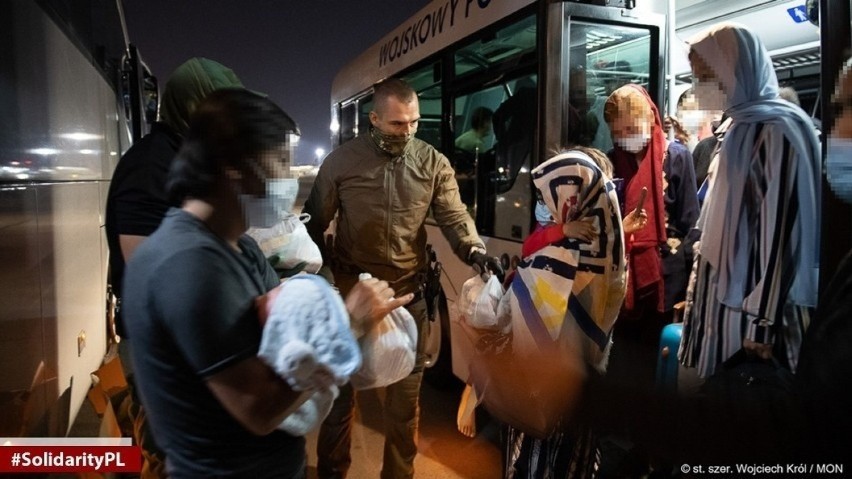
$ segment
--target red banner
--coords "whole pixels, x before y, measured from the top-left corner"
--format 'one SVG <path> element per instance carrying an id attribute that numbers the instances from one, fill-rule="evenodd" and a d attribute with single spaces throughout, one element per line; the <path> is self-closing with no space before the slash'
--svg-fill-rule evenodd
<path id="1" fill-rule="evenodd" d="M 0 447 L 0 473 L 104 472 L 139 472 L 141 468 L 141 452 L 139 446 L 67 446 L 45 445 L 10 445 Z"/>

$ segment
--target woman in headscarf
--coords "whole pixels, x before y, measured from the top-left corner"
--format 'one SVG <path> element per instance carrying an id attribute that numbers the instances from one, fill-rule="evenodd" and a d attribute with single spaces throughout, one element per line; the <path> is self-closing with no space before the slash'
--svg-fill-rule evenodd
<path id="1" fill-rule="evenodd" d="M 689 42 L 695 93 L 702 108 L 723 109 L 732 120 L 721 147 L 714 182 L 705 200 L 698 226 L 702 231 L 693 305 L 688 305 L 679 357 L 686 366 L 697 367 L 700 377 L 712 375 L 721 363 L 743 348 L 765 358 L 773 356 L 793 371 L 796 367 L 803 332 L 808 323 L 809 310 L 816 305 L 818 276 L 820 175 L 818 142 L 811 121 L 800 108 L 778 97 L 778 83 L 770 57 L 758 37 L 746 28 L 735 24 L 720 24 L 698 35 Z"/>
<path id="2" fill-rule="evenodd" d="M 681 167 L 686 163 L 688 152 L 677 142 L 667 144 L 660 116 L 648 93 L 638 85 L 628 84 L 614 91 L 606 101 L 604 113 L 615 147 L 608 153 L 613 164 L 614 176 L 623 180 L 623 212 L 644 207 L 648 221 L 648 226 L 625 236 L 625 241 L 628 266 L 628 285 L 623 309 L 616 332 L 616 342 L 611 371 L 616 376 L 643 384 L 650 384 L 654 377 L 656 351 L 660 332 L 665 323 L 664 310 L 672 308 L 674 301 L 666 304 L 664 272 L 661 250 L 667 248 L 666 194 L 672 193 L 665 188 L 664 161 Z M 678 207 L 686 202 L 682 196 L 674 196 L 670 199 L 675 223 L 688 229 L 689 215 L 683 221 Z M 672 187 L 682 191 L 683 181 L 678 174 Z M 691 199 L 695 202 L 694 179 Z M 683 287 L 685 291 L 687 276 L 684 272 Z M 642 206 L 643 189 L 647 194 Z M 697 211 L 697 203 L 689 207 Z"/>
<path id="3" fill-rule="evenodd" d="M 561 357 L 562 352 L 580 350 L 585 364 L 601 372 L 605 371 L 612 327 L 623 302 L 625 287 L 625 267 L 621 216 L 614 185 L 588 153 L 575 149 L 555 156 L 532 171 L 533 180 L 556 225 L 580 221 L 590 223 L 594 232 L 590 241 L 566 237 L 545 246 L 524 259 L 518 269 L 505 299 L 511 307 L 512 337 L 512 353 L 523 365 L 527 373 L 547 366 L 536 361 L 539 356 Z M 592 477 L 599 464 L 597 441 L 589 429 L 570 426 L 543 439 L 532 437 L 519 429 L 509 428 L 506 458 L 507 478 Z M 515 404 L 515 408 L 536 407 L 533 400 L 524 405 Z M 486 390 L 484 397 L 487 407 L 489 394 Z"/>

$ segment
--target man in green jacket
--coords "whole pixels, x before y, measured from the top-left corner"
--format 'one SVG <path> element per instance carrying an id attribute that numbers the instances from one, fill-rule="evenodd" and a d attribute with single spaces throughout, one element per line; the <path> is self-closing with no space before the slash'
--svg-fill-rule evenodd
<path id="1" fill-rule="evenodd" d="M 429 210 L 458 257 L 483 271 L 488 270 L 503 275 L 497 259 L 486 255 L 484 244 L 477 234 L 475 225 L 460 198 L 454 172 L 447 158 L 427 143 L 414 137 L 420 117 L 417 93 L 402 80 L 390 79 L 375 85 L 370 130 L 336 149 L 324 160 L 304 209 L 313 218 L 307 224 L 310 235 L 322 250 L 325 264 L 330 267 L 336 285 L 344 296 L 357 281 L 358 274 L 365 272 L 390 283 L 397 296 L 415 292 L 415 297 L 406 307 L 417 322 L 419 336 L 416 366 L 408 377 L 387 387 L 384 412 L 385 438 L 382 478 L 413 478 L 413 462 L 417 451 L 415 441 L 418 424 L 418 401 L 424 361 L 422 327 L 426 319 L 426 302 L 421 293 L 428 262 L 426 251 L 427 237 L 425 223 Z M 318 474 L 321 479 L 345 477 L 350 464 L 351 422 L 354 405 L 353 390 L 348 386 L 343 388 L 320 432 L 318 443 Z M 326 249 L 323 235 L 336 212 L 337 216 L 333 252 Z"/>

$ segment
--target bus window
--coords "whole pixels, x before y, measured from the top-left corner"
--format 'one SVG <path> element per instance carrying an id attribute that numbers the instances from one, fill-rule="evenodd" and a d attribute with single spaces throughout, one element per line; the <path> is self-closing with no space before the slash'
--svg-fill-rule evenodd
<path id="1" fill-rule="evenodd" d="M 340 122 L 340 128 L 339 132 L 340 144 L 342 144 L 357 136 L 358 131 L 357 112 L 357 103 L 353 101 L 341 107 Z"/>
<path id="2" fill-rule="evenodd" d="M 368 131 L 371 126 L 371 122 L 369 116 L 370 112 L 373 111 L 373 106 L 372 93 L 359 99 L 358 104 L 358 132 Z"/>
<path id="3" fill-rule="evenodd" d="M 456 76 L 486 70 L 497 64 L 510 62 L 514 64 L 518 64 L 526 60 L 534 60 L 536 45 L 536 16 L 533 15 L 500 30 L 494 34 L 477 41 L 458 50 L 455 54 L 454 63 Z"/>
<path id="4" fill-rule="evenodd" d="M 570 34 L 568 107 L 564 114 L 568 127 L 566 143 L 595 147 L 605 152 L 612 148 L 610 133 L 603 117 L 603 107 L 607 98 L 614 90 L 627 83 L 637 83 L 648 90 L 651 66 L 651 36 L 648 30 L 640 28 L 570 21 L 565 34 Z"/>
<path id="5" fill-rule="evenodd" d="M 494 137 L 492 124 L 494 112 L 505 98 L 505 89 L 501 84 L 468 94 L 456 97 L 454 101 L 454 120 L 453 129 L 455 135 L 453 152 L 448 156 L 455 171 L 462 201 L 466 204 L 471 215 L 475 215 L 476 197 L 476 174 L 479 157 L 493 156 Z"/>
<path id="6" fill-rule="evenodd" d="M 468 110 L 472 113 L 477 106 L 486 106 L 492 110 L 493 146 L 476 156 L 476 221 L 479 233 L 505 239 L 520 240 L 528 236 L 531 216 L 531 190 L 529 174 L 536 134 L 537 94 L 537 76 L 533 74 L 521 77 L 475 93 L 455 99 L 457 112 Z"/>
<path id="7" fill-rule="evenodd" d="M 437 149 L 441 149 L 442 92 L 440 69 L 440 63 L 431 63 L 424 67 L 401 77 L 417 92 L 421 116 L 416 136 L 420 139 L 429 143 Z"/>

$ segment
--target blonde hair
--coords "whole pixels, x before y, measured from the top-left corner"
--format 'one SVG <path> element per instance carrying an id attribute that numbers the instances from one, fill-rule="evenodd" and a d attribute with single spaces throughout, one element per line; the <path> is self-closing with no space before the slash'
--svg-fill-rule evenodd
<path id="1" fill-rule="evenodd" d="M 610 126 L 614 122 L 616 118 L 625 115 L 636 118 L 637 117 L 644 118 L 652 123 L 654 122 L 653 111 L 646 98 L 636 89 L 626 84 L 612 93 L 607 99 L 604 106 L 604 119 Z"/>
<path id="2" fill-rule="evenodd" d="M 613 171 L 613 166 L 607 155 L 600 150 L 593 147 L 583 146 L 575 146 L 570 149 L 573 150 L 579 151 L 590 157 L 593 161 L 601 170 L 608 179 L 612 179 Z"/>

